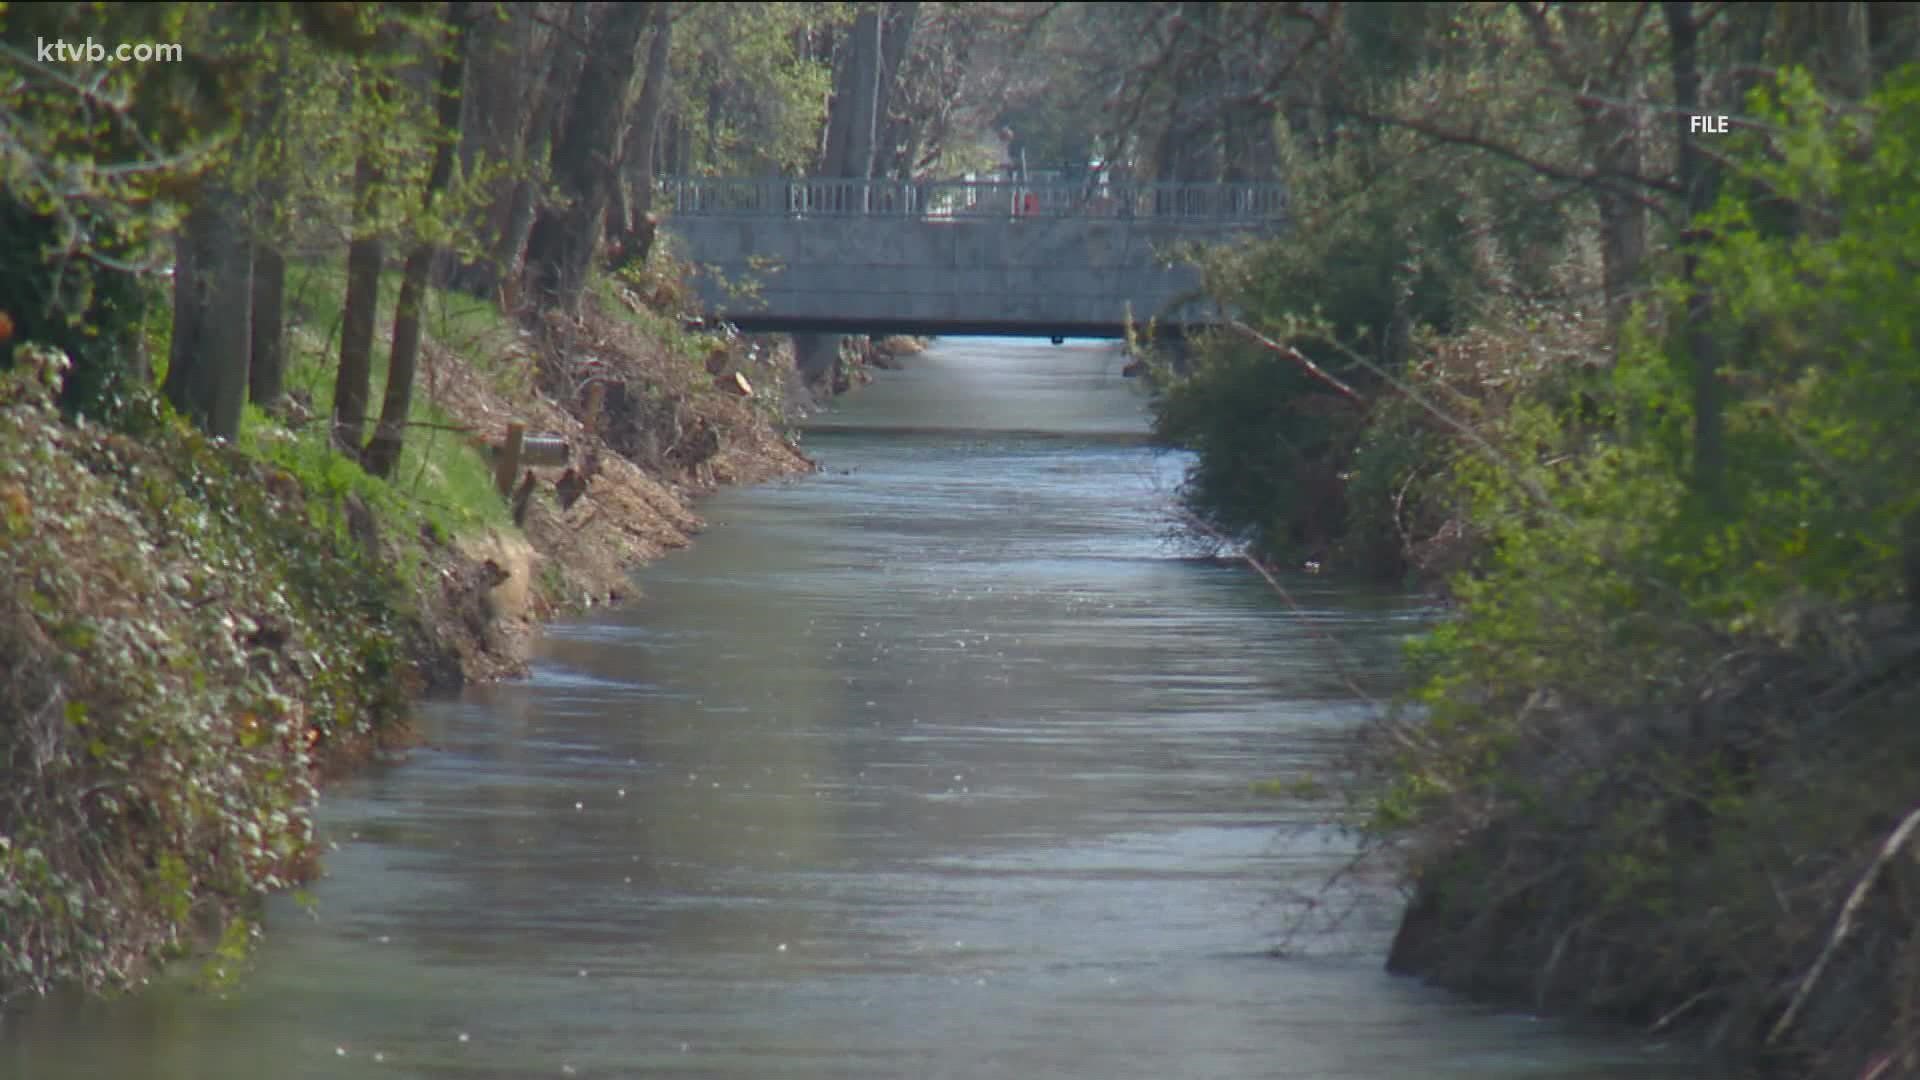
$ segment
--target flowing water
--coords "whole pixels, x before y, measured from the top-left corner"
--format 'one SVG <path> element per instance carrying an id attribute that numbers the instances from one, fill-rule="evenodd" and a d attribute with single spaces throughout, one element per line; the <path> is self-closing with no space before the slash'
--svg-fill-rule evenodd
<path id="1" fill-rule="evenodd" d="M 1291 604 L 1244 571 L 1195 558 L 1166 541 L 1166 503 L 1184 462 L 1144 446 L 1144 404 L 1109 347 L 978 340 L 944 344 L 849 398 L 807 438 L 822 474 L 713 498 L 700 542 L 641 574 L 645 600 L 553 627 L 530 680 L 421 707 L 428 748 L 328 791 L 321 822 L 337 848 L 308 908 L 277 898 L 252 967 L 223 993 L 172 983 L 119 1003 L 51 1003 L 8 1018 L 0 1032 L 0 1075 L 40 1078 L 522 1077 L 885 1078 L 1453 1078 L 1621 1080 L 1698 1075 L 1644 1043 L 1474 1007 L 1381 970 L 1395 898 L 1362 869 L 1329 886 L 1352 852 L 1321 806 L 1261 794 L 1260 783 L 1323 775 L 1366 706 L 1353 690 L 1385 691 L 1399 643 L 1432 615 L 1408 599 L 1313 577 L 1290 583 Z"/>

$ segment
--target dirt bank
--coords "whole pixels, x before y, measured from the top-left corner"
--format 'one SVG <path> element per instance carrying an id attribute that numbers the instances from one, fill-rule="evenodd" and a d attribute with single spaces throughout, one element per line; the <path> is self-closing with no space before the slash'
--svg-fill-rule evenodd
<path id="1" fill-rule="evenodd" d="M 521 673 L 537 627 L 561 613 L 630 600 L 634 568 L 688 543 L 703 525 L 693 503 L 719 487 L 811 471 L 814 466 L 778 428 L 786 414 L 781 394 L 791 357 L 762 343 L 717 336 L 699 342 L 699 357 L 650 336 L 613 312 L 596 310 L 581 322 L 550 321 L 543 335 L 530 336 L 524 346 L 538 369 L 537 394 L 510 397 L 498 390 L 483 365 L 438 348 L 438 402 L 480 441 L 497 444 L 515 419 L 526 424 L 528 432 L 561 437 L 570 446 L 569 464 L 526 470 L 515 489 L 533 477 L 529 497 L 516 507 L 523 536 L 494 532 L 464 540 L 459 553 L 470 563 L 492 561 L 501 568 L 479 602 L 491 619 L 473 620 L 474 602 L 458 565 L 434 622 L 437 633 L 456 647 L 467 679 L 489 679 Z"/>

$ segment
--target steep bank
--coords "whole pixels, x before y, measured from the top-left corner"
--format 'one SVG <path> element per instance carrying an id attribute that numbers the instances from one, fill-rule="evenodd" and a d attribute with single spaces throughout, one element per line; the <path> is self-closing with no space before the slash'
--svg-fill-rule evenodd
<path id="1" fill-rule="evenodd" d="M 1909 851 L 1917 821 L 1912 778 L 1920 768 L 1920 633 L 1894 608 L 1810 618 L 1802 639 L 1786 646 L 1757 636 L 1662 635 L 1665 664 L 1607 649 L 1604 660 L 1638 684 L 1607 693 L 1560 678 L 1503 692 L 1483 707 L 1521 719 L 1475 739 L 1498 766 L 1440 765 L 1464 745 L 1448 745 L 1416 769 L 1422 779 L 1459 778 L 1451 791 L 1426 795 L 1409 853 L 1415 891 L 1391 950 L 1388 967 L 1477 997 L 1531 1010 L 1601 1016 L 1653 1033 L 1698 1038 L 1733 1075 L 1837 1078 L 1913 1076 L 1920 1067 L 1912 993 L 1920 974 L 1920 874 Z"/>
<path id="2" fill-rule="evenodd" d="M 714 487 L 806 470 L 811 464 L 777 432 L 780 356 L 750 356 L 733 345 L 654 332 L 643 323 L 602 311 L 558 334 L 503 343 L 504 357 L 429 343 L 435 405 L 453 422 L 423 429 L 415 438 L 490 443 L 511 419 L 571 444 L 570 465 L 530 470 L 515 483 L 522 524 L 471 521 L 419 492 L 426 465 L 403 464 L 395 484 L 377 482 L 322 446 L 296 403 L 259 421 L 236 448 L 203 439 L 148 402 L 126 432 L 69 424 L 53 406 L 64 361 L 30 349 L 0 387 L 0 765 L 10 780 L 0 798 L 0 998 L 66 984 L 99 991 L 132 986 L 158 963 L 213 941 L 218 963 L 245 952 L 257 899 L 316 872 L 310 817 L 320 778 L 370 754 L 407 745 L 407 696 L 516 672 L 539 622 L 567 609 L 624 598 L 630 568 L 688 540 L 701 526 L 691 500 Z M 581 345 L 590 346 L 598 394 L 549 394 Z M 538 369 L 531 380 L 497 378 L 502 361 Z"/>
<path id="3" fill-rule="evenodd" d="M 782 387 L 792 360 L 788 352 L 735 337 L 680 334 L 664 330 L 658 319 L 637 323 L 610 304 L 602 304 L 582 322 L 563 324 L 551 316 L 539 342 L 513 346 L 534 352 L 533 393 L 504 394 L 483 368 L 448 355 L 439 392 L 446 411 L 479 439 L 495 443 L 512 419 L 524 422 L 528 432 L 563 438 L 572 450 L 568 464 L 527 470 L 518 484 L 532 477 L 532 496 L 516 507 L 529 556 L 525 578 L 510 578 L 495 589 L 499 618 L 489 640 L 462 640 L 472 676 L 517 673 L 524 664 L 526 641 L 539 624 L 562 612 L 626 599 L 632 568 L 690 542 L 702 525 L 692 503 L 717 488 L 812 470 L 813 465 L 781 430 L 787 411 Z"/>

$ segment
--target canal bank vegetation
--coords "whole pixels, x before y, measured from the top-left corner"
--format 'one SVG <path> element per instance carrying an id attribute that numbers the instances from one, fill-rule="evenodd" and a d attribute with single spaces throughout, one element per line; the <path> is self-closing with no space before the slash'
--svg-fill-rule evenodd
<path id="1" fill-rule="evenodd" d="M 524 644 L 552 614 L 622 598 L 634 565 L 687 542 L 700 526 L 690 500 L 709 489 L 811 468 L 782 431 L 791 351 L 700 328 L 677 266 L 651 243 L 653 220 L 626 208 L 636 189 L 596 163 L 653 109 L 642 61 L 664 72 L 676 5 L 44 5 L 0 7 L 0 571 L 0 1001 L 61 986 L 108 992 L 138 985 L 165 960 L 203 949 L 228 970 L 258 933 L 258 900 L 318 872 L 311 811 L 324 778 L 407 744 L 410 697 L 523 670 Z M 181 63 L 144 65 L 37 55 L 36 41 L 180 41 Z M 566 443 L 567 459 L 504 471 L 498 449 L 513 426 Z"/>
<path id="2" fill-rule="evenodd" d="M 1138 6 L 1143 32 L 1166 46 L 1130 73 L 1115 127 L 1178 113 L 1229 140 L 1234 107 L 1262 109 L 1293 196 L 1294 229 L 1269 245 L 1204 257 L 1210 288 L 1240 319 L 1195 347 L 1185 375 L 1167 375 L 1156 416 L 1163 440 L 1198 452 L 1184 495 L 1202 526 L 1279 565 L 1319 564 L 1440 586 L 1451 611 L 1412 653 L 1412 691 L 1365 735 L 1353 805 L 1375 852 L 1400 868 L 1411 896 L 1389 966 L 1519 1008 L 1603 1017 L 1707 1044 L 1735 1074 L 1883 1080 L 1920 1073 L 1920 801 L 1920 434 L 1919 204 L 1920 21 L 1908 5 L 1649 5 Z M 1242 92 L 1175 100 L 1182 77 L 1220 63 L 1250 74 Z"/>

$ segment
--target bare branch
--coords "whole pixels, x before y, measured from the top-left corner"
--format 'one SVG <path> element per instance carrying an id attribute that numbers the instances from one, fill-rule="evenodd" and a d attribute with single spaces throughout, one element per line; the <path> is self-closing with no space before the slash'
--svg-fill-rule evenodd
<path id="1" fill-rule="evenodd" d="M 1888 837 L 1866 871 L 1857 882 L 1842 907 L 1828 941 L 1813 965 L 1802 979 L 1787 1008 L 1769 1032 L 1764 1045 L 1773 1045 L 1790 1029 L 1839 948 L 1852 930 L 1854 918 L 1887 864 L 1906 845 L 1916 828 L 1920 828 L 1920 807 L 1908 814 Z"/>
<path id="2" fill-rule="evenodd" d="M 1570 87 L 1581 83 L 1568 56 L 1564 42 L 1555 38 L 1547 17 L 1547 5 L 1528 2 L 1514 4 L 1524 17 L 1537 45 L 1546 56 L 1555 76 Z"/>
<path id="3" fill-rule="evenodd" d="M 1631 52 L 1631 45 L 1638 37 L 1652 6 L 1647 0 L 1643 0 L 1637 7 L 1633 21 L 1622 36 L 1618 49 L 1607 67 L 1610 82 L 1617 82 L 1624 63 Z"/>
<path id="4" fill-rule="evenodd" d="M 1346 399 L 1364 410 L 1370 404 L 1363 396 L 1303 354 L 1294 346 L 1276 341 L 1254 329 L 1238 319 L 1233 319 L 1227 324 L 1239 333 L 1265 348 L 1295 363 L 1311 377 L 1332 389 Z"/>
<path id="5" fill-rule="evenodd" d="M 1525 154 L 1513 147 L 1473 133 L 1450 130 L 1418 119 L 1374 112 L 1360 108 L 1349 107 L 1348 112 L 1359 119 L 1408 130 L 1440 142 L 1478 149 L 1521 165 L 1547 178 L 1585 186 L 1603 188 L 1629 198 L 1634 198 L 1651 209 L 1662 210 L 1662 204 L 1633 192 L 1616 188 L 1611 181 L 1621 180 L 1656 191 L 1676 195 L 1683 194 L 1680 184 L 1671 179 L 1615 171 L 1605 173 L 1591 169 L 1580 170 L 1554 164 Z"/>

